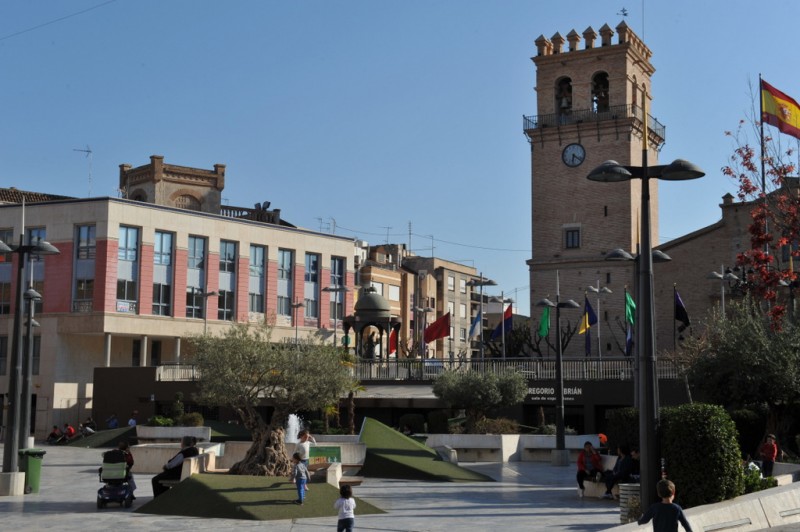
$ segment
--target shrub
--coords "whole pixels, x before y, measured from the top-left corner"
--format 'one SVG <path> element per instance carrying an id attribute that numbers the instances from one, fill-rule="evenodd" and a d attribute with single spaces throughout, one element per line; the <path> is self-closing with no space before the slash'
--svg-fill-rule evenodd
<path id="1" fill-rule="evenodd" d="M 773 477 L 762 478 L 760 470 L 755 467 L 751 469 L 747 467 L 744 471 L 744 487 L 745 493 L 750 493 L 767 489 L 777 486 L 777 480 Z"/>
<path id="2" fill-rule="evenodd" d="M 171 406 L 171 417 L 174 419 L 180 419 L 184 415 L 185 411 L 183 400 L 183 393 L 178 391 L 175 395 L 175 399 Z"/>
<path id="3" fill-rule="evenodd" d="M 412 433 L 425 433 L 425 419 L 423 415 L 419 414 L 405 414 L 400 417 L 399 422 L 399 427 L 401 431 L 407 424 L 411 429 Z"/>
<path id="4" fill-rule="evenodd" d="M 505 418 L 492 419 L 490 418 L 484 418 L 475 423 L 475 434 L 515 434 L 519 433 L 519 424 L 517 421 Z"/>
<path id="5" fill-rule="evenodd" d="M 638 448 L 639 444 L 639 416 L 638 409 L 629 407 L 611 410 L 607 413 L 607 418 L 608 422 L 606 432 L 608 439 L 608 449 L 615 453 L 617 448 L 621 445 L 626 445 L 632 448 Z"/>
<path id="6" fill-rule="evenodd" d="M 751 409 L 741 409 L 731 411 L 730 415 L 736 426 L 738 433 L 738 441 L 744 457 L 748 456 L 757 457 L 757 450 L 763 436 L 766 423 L 764 415 Z"/>
<path id="7" fill-rule="evenodd" d="M 174 422 L 172 418 L 157 415 L 152 417 L 148 419 L 147 425 L 151 426 L 162 427 L 170 427 L 174 425 Z"/>
<path id="8" fill-rule="evenodd" d="M 202 415 L 198 412 L 193 412 L 182 415 L 179 419 L 179 426 L 198 427 L 204 425 L 204 419 Z"/>
<path id="9" fill-rule="evenodd" d="M 661 454 L 664 458 L 668 476 L 677 486 L 677 502 L 684 507 L 691 507 L 718 502 L 744 494 L 743 469 L 741 465 L 741 452 L 738 445 L 736 427 L 728 413 L 721 406 L 696 403 L 661 409 Z"/>
<path id="10" fill-rule="evenodd" d="M 447 411 L 443 410 L 436 410 L 428 413 L 427 420 L 428 431 L 431 433 L 440 434 L 445 434 L 449 432 L 449 422 L 448 424 L 449 415 Z"/>
<path id="11" fill-rule="evenodd" d="M 555 424 L 544 424 L 546 425 L 541 425 L 532 429 L 531 433 L 535 434 L 546 435 L 556 435 L 557 432 L 557 428 Z M 572 435 L 577 434 L 577 431 L 573 428 L 565 425 L 565 435 Z"/>

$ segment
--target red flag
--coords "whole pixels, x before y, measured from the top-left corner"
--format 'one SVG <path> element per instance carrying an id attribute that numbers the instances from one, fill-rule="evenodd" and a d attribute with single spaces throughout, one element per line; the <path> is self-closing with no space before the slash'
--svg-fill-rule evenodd
<path id="1" fill-rule="evenodd" d="M 424 334 L 424 342 L 429 343 L 440 338 L 448 337 L 450 333 L 450 314 L 449 312 L 438 319 L 425 329 Z"/>
<path id="2" fill-rule="evenodd" d="M 397 351 L 397 333 L 396 331 L 393 327 L 392 329 L 389 336 L 389 354 L 396 353 Z"/>

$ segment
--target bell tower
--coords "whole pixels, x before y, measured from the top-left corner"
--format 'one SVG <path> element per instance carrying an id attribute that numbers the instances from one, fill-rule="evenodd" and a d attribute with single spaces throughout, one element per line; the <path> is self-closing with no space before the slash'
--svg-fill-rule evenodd
<path id="1" fill-rule="evenodd" d="M 524 116 L 524 131 L 530 143 L 532 174 L 532 256 L 528 261 L 530 276 L 532 316 L 539 316 L 542 312 L 534 305 L 544 297 L 555 298 L 557 270 L 561 299 L 575 299 L 582 305 L 587 286 L 599 284 L 613 290 L 614 295 L 604 298 L 603 313 L 597 316 L 606 332 L 606 340 L 592 342 L 591 356 L 621 356 L 617 317 L 623 314 L 623 293 L 626 286 L 632 286 L 633 268 L 630 263 L 605 261 L 604 256 L 613 249 L 621 248 L 635 254 L 639 240 L 640 181 L 636 180 L 610 185 L 588 181 L 590 171 L 605 161 L 614 160 L 623 165 L 641 165 L 643 131 L 648 131 L 650 152 L 648 156 L 650 164 L 657 164 L 658 153 L 665 140 L 665 127 L 648 115 L 648 129 L 643 128 L 644 110 L 650 108 L 652 67 L 650 50 L 623 20 L 615 29 L 603 24 L 598 33 L 590 26 L 580 35 L 574 29 L 564 37 L 558 32 L 549 39 L 541 35 L 535 42 L 537 54 L 532 60 L 536 66 L 537 116 Z M 657 186 L 653 179 L 650 185 L 652 220 L 652 241 L 657 244 Z M 583 337 L 576 336 L 565 351 L 565 355 L 585 355 Z M 580 321 L 582 309 L 562 313 L 562 323 Z M 595 295 L 589 301 L 595 307 Z"/>

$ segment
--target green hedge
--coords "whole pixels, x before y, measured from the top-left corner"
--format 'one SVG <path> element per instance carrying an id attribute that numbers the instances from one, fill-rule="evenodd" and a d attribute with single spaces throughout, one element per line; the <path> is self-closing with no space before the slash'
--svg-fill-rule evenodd
<path id="1" fill-rule="evenodd" d="M 714 503 L 733 498 L 744 493 L 743 469 L 735 424 L 728 413 L 721 406 L 696 403 L 661 409 L 661 454 L 664 458 L 667 475 L 677 486 L 676 502 L 685 508 Z"/>
<path id="2" fill-rule="evenodd" d="M 613 455 L 619 445 L 626 445 L 631 448 L 639 448 L 639 419 L 638 409 L 630 407 L 611 410 L 607 413 L 607 426 L 606 435 L 608 438 L 608 448 Z"/>

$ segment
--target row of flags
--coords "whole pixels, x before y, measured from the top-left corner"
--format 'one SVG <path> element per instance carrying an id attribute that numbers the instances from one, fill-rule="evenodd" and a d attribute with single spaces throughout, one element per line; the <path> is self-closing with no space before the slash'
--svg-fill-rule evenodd
<path id="1" fill-rule="evenodd" d="M 625 356 L 631 356 L 634 344 L 633 333 L 635 323 L 636 305 L 632 295 L 625 289 L 625 317 L 626 333 Z M 586 356 L 590 357 L 592 352 L 590 330 L 593 325 L 597 324 L 598 319 L 587 296 L 585 297 L 584 310 L 577 334 L 585 335 L 585 348 Z M 679 333 L 689 327 L 691 323 L 685 306 L 677 290 L 673 287 L 674 295 L 674 320 L 682 323 L 678 328 Z M 548 338 L 550 329 L 550 308 L 545 306 L 538 327 L 538 336 Z"/>

